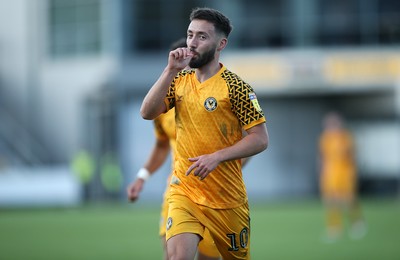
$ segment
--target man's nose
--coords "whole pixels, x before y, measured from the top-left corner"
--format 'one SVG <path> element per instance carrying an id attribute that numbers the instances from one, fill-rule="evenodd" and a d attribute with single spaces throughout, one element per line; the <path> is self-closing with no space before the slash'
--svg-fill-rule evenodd
<path id="1" fill-rule="evenodd" d="M 191 49 L 195 49 L 197 46 L 197 41 L 195 37 L 191 39 L 189 39 L 187 43 L 188 43 L 188 47 Z"/>

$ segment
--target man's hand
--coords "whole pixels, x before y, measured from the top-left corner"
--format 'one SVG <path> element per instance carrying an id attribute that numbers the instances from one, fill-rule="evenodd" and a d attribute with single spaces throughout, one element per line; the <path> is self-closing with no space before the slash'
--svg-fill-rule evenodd
<path id="1" fill-rule="evenodd" d="M 128 198 L 131 202 L 135 202 L 139 197 L 139 195 L 143 187 L 145 181 L 143 179 L 139 178 L 138 178 L 134 181 L 136 182 L 131 183 L 127 189 L 127 192 Z"/>
<path id="2" fill-rule="evenodd" d="M 202 180 L 207 177 L 209 173 L 215 169 L 219 164 L 220 162 L 217 157 L 213 154 L 206 154 L 208 155 L 204 155 L 193 158 L 189 158 L 189 161 L 194 162 L 189 168 L 186 173 L 186 177 L 187 176 L 193 171 L 193 176 L 198 176 L 200 180 Z"/>
<path id="3" fill-rule="evenodd" d="M 179 48 L 174 50 L 169 53 L 168 66 L 169 67 L 176 70 L 180 71 L 187 67 L 190 61 L 193 56 L 193 53 L 188 49 L 190 48 Z"/>

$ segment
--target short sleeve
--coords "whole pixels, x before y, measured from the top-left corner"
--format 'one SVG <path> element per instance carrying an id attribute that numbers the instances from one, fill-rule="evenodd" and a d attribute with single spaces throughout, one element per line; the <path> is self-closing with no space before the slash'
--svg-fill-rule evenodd
<path id="1" fill-rule="evenodd" d="M 245 130 L 246 130 L 258 124 L 263 123 L 266 121 L 263 111 L 259 103 L 255 92 L 251 86 L 242 80 L 235 74 L 227 70 L 224 72 L 228 86 L 229 90 L 229 94 L 231 105 L 231 109 L 236 115 Z"/>

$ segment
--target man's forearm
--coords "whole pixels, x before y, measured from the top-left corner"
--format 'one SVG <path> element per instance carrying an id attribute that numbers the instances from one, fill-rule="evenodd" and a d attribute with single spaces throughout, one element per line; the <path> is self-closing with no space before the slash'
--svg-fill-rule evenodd
<path id="1" fill-rule="evenodd" d="M 267 148 L 269 140 L 268 134 L 265 127 L 265 124 L 261 124 L 257 126 L 258 131 L 249 134 L 244 137 L 238 142 L 234 145 L 223 149 L 216 152 L 221 161 L 226 161 L 244 158 L 257 154 L 263 151 Z"/>
<path id="2" fill-rule="evenodd" d="M 171 69 L 170 70 L 167 66 L 159 78 L 154 84 L 147 94 L 144 99 L 140 110 L 141 116 L 145 119 L 151 120 L 154 119 L 162 113 L 166 111 L 166 108 L 164 102 L 165 97 L 167 93 L 169 87 L 174 78 L 179 71 Z"/>

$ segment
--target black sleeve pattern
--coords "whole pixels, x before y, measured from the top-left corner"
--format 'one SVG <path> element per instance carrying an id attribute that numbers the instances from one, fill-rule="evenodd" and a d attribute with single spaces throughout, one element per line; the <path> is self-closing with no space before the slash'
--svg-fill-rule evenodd
<path id="1" fill-rule="evenodd" d="M 167 109 L 172 109 L 175 105 L 175 82 L 178 77 L 178 75 L 177 75 L 172 82 L 168 90 L 166 97 L 168 101 L 169 105 L 169 108 Z"/>
<path id="2" fill-rule="evenodd" d="M 194 69 L 190 69 L 192 70 L 183 70 L 178 73 L 175 77 L 171 84 L 167 93 L 166 97 L 169 103 L 169 109 L 173 108 L 175 105 L 175 88 L 176 80 L 180 78 L 180 77 L 184 77 L 186 75 L 194 73 Z"/>
<path id="3" fill-rule="evenodd" d="M 242 124 L 242 125 L 246 125 L 265 116 L 262 110 L 257 110 L 251 101 L 249 95 L 251 93 L 255 93 L 252 87 L 241 79 L 240 77 L 228 70 L 225 70 L 222 74 L 222 76 L 226 82 L 229 90 L 229 96 L 231 104 L 231 109 L 236 115 Z"/>

